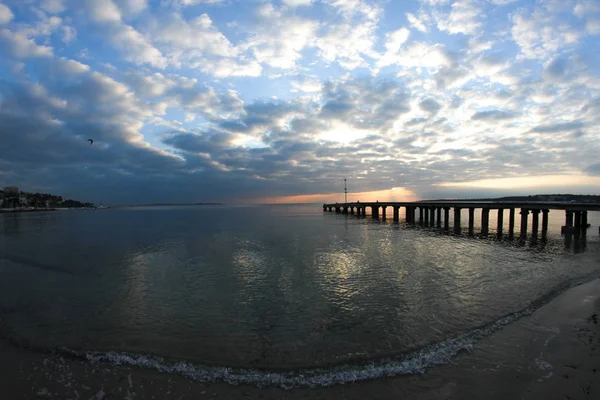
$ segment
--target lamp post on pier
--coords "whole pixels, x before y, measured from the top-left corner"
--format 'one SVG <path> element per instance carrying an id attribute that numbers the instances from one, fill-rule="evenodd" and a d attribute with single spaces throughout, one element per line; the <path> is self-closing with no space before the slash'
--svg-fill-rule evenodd
<path id="1" fill-rule="evenodd" d="M 346 181 L 347 181 L 345 177 L 344 180 L 344 189 L 345 199 L 345 203 L 347 203 L 347 190 Z"/>

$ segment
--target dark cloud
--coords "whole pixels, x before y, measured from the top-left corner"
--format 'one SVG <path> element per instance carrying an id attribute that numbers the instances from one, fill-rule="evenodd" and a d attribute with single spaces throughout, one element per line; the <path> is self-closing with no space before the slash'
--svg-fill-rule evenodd
<path id="1" fill-rule="evenodd" d="M 441 109 L 441 105 L 433 99 L 429 98 L 427 98 L 419 102 L 419 107 L 423 110 L 427 112 L 435 114 L 436 113 Z"/>
<path id="2" fill-rule="evenodd" d="M 474 120 L 495 121 L 504 120 L 516 118 L 519 114 L 511 111 L 501 110 L 488 110 L 484 111 L 480 111 L 476 113 L 470 118 Z"/>
<path id="3" fill-rule="evenodd" d="M 538 133 L 553 133 L 569 131 L 579 129 L 585 126 L 584 122 L 576 121 L 571 122 L 559 123 L 544 125 L 539 125 L 530 130 L 531 132 Z"/>
<path id="4" fill-rule="evenodd" d="M 566 73 L 568 65 L 568 60 L 563 57 L 557 57 L 550 62 L 546 67 L 544 71 L 546 73 L 551 77 L 555 78 L 562 77 Z"/>
<path id="5" fill-rule="evenodd" d="M 585 172 L 586 172 L 592 175 L 600 175 L 600 163 L 590 164 L 586 169 L 585 167 Z"/>

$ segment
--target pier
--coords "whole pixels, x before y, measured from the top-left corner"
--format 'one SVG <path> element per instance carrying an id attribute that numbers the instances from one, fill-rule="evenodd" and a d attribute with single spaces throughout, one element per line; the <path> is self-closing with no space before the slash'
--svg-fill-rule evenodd
<path id="1" fill-rule="evenodd" d="M 508 227 L 507 231 L 509 238 L 513 238 L 515 234 L 515 213 L 519 209 L 520 219 L 519 239 L 526 239 L 529 233 L 534 240 L 538 238 L 540 227 L 540 213 L 541 215 L 541 237 L 545 240 L 548 229 L 548 215 L 551 210 L 562 210 L 565 214 L 565 223 L 561 230 L 561 234 L 574 235 L 585 235 L 589 226 L 588 221 L 588 211 L 600 211 L 600 203 L 533 202 L 491 201 L 470 202 L 469 201 L 451 201 L 387 202 L 351 202 L 345 203 L 323 204 L 323 211 L 327 211 L 348 214 L 354 214 L 359 217 L 366 216 L 369 208 L 372 218 L 384 220 L 388 218 L 387 210 L 391 208 L 393 221 L 398 222 L 401 208 L 405 209 L 406 223 L 430 227 L 435 227 L 450 231 L 450 221 L 453 220 L 452 229 L 455 234 L 462 234 L 461 210 L 468 209 L 468 235 L 475 236 L 475 209 L 481 209 L 481 228 L 480 235 L 488 236 L 490 228 L 490 210 L 497 210 L 496 231 L 498 236 L 502 236 L 504 232 L 504 216 L 508 214 Z M 528 219 L 530 212 L 532 216 L 531 232 L 528 232 Z M 452 217 L 449 215 L 452 209 Z"/>

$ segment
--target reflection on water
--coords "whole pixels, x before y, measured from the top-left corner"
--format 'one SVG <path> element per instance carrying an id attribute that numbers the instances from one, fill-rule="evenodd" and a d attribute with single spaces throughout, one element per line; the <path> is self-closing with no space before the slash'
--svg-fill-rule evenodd
<path id="1" fill-rule="evenodd" d="M 13 339 L 38 346 L 106 351 L 111 350 L 145 353 L 212 364 L 272 368 L 313 366 L 391 356 L 454 336 L 518 310 L 562 284 L 598 272 L 598 236 L 591 231 L 577 239 L 560 236 L 561 215 L 551 216 L 547 240 L 520 247 L 517 240 L 498 239 L 492 228 L 488 239 L 446 234 L 441 230 L 322 212 L 315 206 L 257 206 L 249 207 L 180 207 L 20 214 L 0 216 L 0 320 Z M 590 224 L 598 226 L 598 215 L 590 213 Z"/>

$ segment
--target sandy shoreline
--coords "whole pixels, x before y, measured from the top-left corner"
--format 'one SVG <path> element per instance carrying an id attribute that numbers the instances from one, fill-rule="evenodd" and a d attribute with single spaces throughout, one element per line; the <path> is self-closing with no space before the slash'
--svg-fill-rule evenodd
<path id="1" fill-rule="evenodd" d="M 0 399 L 194 399 L 198 398 L 325 399 L 362 399 L 366 398 L 387 399 L 409 398 L 414 399 L 513 399 L 600 399 L 600 279 L 590 282 L 570 289 L 536 311 L 532 316 L 526 317 L 481 340 L 453 360 L 451 364 L 433 368 L 423 374 L 392 377 L 324 388 L 301 388 L 288 390 L 240 385 L 234 386 L 221 382 L 208 383 L 198 382 L 173 374 L 162 373 L 149 369 L 92 362 L 33 352 L 0 341 Z"/>

